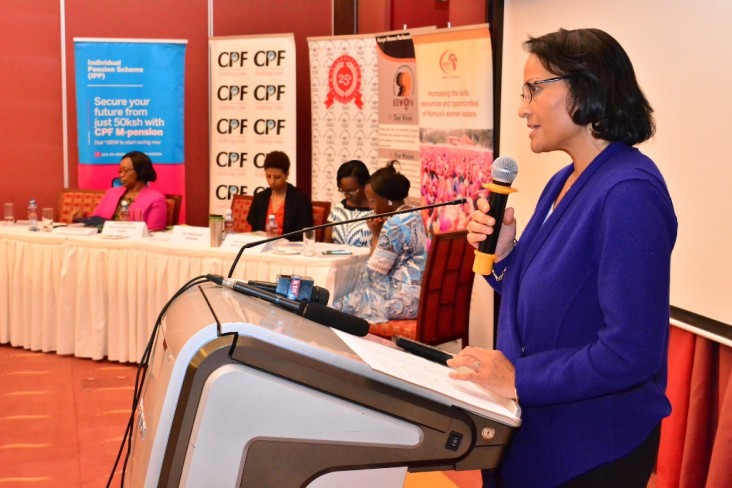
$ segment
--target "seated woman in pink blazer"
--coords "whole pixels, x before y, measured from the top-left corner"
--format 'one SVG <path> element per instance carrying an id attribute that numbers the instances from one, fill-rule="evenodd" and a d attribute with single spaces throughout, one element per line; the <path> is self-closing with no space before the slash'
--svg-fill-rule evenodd
<path id="1" fill-rule="evenodd" d="M 157 176 L 150 159 L 147 155 L 139 151 L 133 151 L 124 155 L 120 163 L 119 173 L 122 186 L 110 188 L 105 193 L 101 201 L 92 214 L 108 220 L 119 220 L 119 212 L 122 200 L 127 200 L 131 214 L 136 209 L 140 209 L 149 230 L 160 230 L 166 228 L 167 218 L 167 203 L 163 194 L 147 186 L 148 182 L 155 181 Z"/>

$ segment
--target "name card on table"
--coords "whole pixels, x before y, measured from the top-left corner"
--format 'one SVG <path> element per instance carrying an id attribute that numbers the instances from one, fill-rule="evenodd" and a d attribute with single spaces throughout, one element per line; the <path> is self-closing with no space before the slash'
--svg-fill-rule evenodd
<path id="1" fill-rule="evenodd" d="M 209 227 L 201 227 L 182 225 L 177 225 L 173 227 L 170 243 L 178 245 L 200 247 L 211 247 L 211 236 Z"/>
<path id="2" fill-rule="evenodd" d="M 86 235 L 90 236 L 98 234 L 98 230 L 96 227 L 74 226 L 59 226 L 53 228 L 52 233 L 56 234 L 75 235 L 75 236 Z"/>
<path id="3" fill-rule="evenodd" d="M 147 227 L 145 222 L 135 221 L 119 221 L 108 220 L 104 224 L 101 234 L 102 238 L 114 239 L 127 238 L 139 238 L 146 237 L 149 235 Z"/>
<path id="4" fill-rule="evenodd" d="M 249 233 L 235 233 L 233 234 L 228 234 L 222 244 L 222 248 L 234 251 L 238 251 L 242 246 L 268 238 L 262 233 L 261 235 L 257 235 Z M 265 245 L 260 245 L 249 249 L 245 252 L 254 253 L 263 252 Z"/>

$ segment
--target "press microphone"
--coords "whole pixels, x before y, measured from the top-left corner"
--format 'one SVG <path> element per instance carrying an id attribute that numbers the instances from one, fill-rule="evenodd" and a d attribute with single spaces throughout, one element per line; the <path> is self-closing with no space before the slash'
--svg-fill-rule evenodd
<path id="1" fill-rule="evenodd" d="M 411 208 L 356 218 L 348 220 L 336 222 L 330 222 L 315 226 L 305 228 L 245 244 L 240 248 L 229 270 L 228 277 L 231 278 L 242 254 L 244 250 L 264 244 L 275 240 L 287 238 L 302 234 L 308 231 L 313 231 L 330 227 L 349 224 L 375 218 L 384 218 L 399 214 L 406 213 L 415 212 L 448 205 L 457 205 L 466 203 L 466 198 L 461 198 L 447 202 L 444 202 L 418 207 Z"/>
<path id="2" fill-rule="evenodd" d="M 290 299 L 300 301 L 304 300 L 317 303 L 324 305 L 328 304 L 330 294 L 328 290 L 314 285 L 314 280 L 310 277 L 306 276 L 288 275 L 277 275 L 277 282 L 273 283 L 253 280 L 248 280 L 247 283 L 252 286 L 286 297 Z"/>
<path id="3" fill-rule="evenodd" d="M 475 252 L 475 258 L 473 266 L 473 272 L 483 275 L 491 274 L 495 258 L 495 253 L 502 224 L 509 193 L 518 191 L 510 187 L 518 172 L 518 167 L 516 161 L 509 157 L 503 156 L 496 159 L 493 163 L 491 169 L 492 182 L 483 186 L 490 191 L 488 198 L 490 207 L 488 215 L 494 217 L 495 221 L 492 234 L 486 236 L 485 240 L 480 243 L 478 248 Z"/>
<path id="4" fill-rule="evenodd" d="M 367 321 L 361 318 L 330 308 L 319 303 L 293 300 L 263 289 L 258 288 L 238 280 L 225 278 L 219 275 L 207 274 L 206 277 L 213 282 L 245 295 L 261 299 L 319 324 L 361 337 L 366 335 L 370 329 Z"/>

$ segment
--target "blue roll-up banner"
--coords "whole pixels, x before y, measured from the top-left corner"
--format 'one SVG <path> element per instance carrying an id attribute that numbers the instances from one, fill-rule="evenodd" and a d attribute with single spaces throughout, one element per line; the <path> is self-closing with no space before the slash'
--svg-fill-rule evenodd
<path id="1" fill-rule="evenodd" d="M 83 165 L 118 164 L 122 155 L 131 150 L 139 150 L 147 153 L 156 164 L 180 164 L 184 162 L 184 93 L 185 41 L 151 41 L 104 39 L 74 39 L 79 163 Z"/>

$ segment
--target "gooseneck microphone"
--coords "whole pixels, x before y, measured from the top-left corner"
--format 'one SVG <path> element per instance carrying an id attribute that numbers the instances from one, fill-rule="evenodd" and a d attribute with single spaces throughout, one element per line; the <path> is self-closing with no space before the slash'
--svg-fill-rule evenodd
<path id="1" fill-rule="evenodd" d="M 261 299 L 319 324 L 362 337 L 369 332 L 369 323 L 363 319 L 328 307 L 318 303 L 292 300 L 269 291 L 261 289 L 238 280 L 225 278 L 219 275 L 207 274 L 206 276 L 210 281 L 245 295 Z"/>
<path id="2" fill-rule="evenodd" d="M 414 207 L 397 211 L 384 213 L 337 222 L 331 222 L 298 230 L 267 238 L 257 241 L 245 244 L 240 248 L 233 262 L 228 274 L 229 279 L 233 276 L 234 271 L 244 250 L 254 247 L 276 240 L 296 236 L 308 231 L 321 229 L 358 222 L 375 218 L 381 218 L 388 217 L 399 214 L 425 210 L 437 207 L 462 204 L 466 203 L 466 198 L 461 198 L 455 200 L 418 207 Z"/>
<path id="3" fill-rule="evenodd" d="M 518 167 L 516 161 L 509 157 L 502 156 L 496 159 L 493 163 L 491 169 L 492 182 L 483 186 L 490 191 L 488 199 L 490 207 L 488 215 L 494 217 L 495 221 L 492 234 L 488 235 L 485 240 L 480 243 L 478 248 L 475 252 L 475 258 L 472 272 L 484 275 L 491 274 L 495 258 L 495 253 L 502 224 L 509 193 L 518 191 L 510 187 L 518 172 Z"/>

